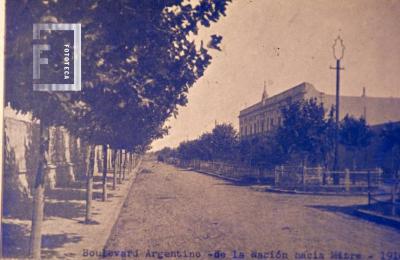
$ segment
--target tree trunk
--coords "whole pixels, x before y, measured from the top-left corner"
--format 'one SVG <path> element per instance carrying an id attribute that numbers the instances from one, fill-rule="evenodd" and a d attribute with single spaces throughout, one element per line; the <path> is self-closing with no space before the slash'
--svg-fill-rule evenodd
<path id="1" fill-rule="evenodd" d="M 124 157 L 123 165 L 123 169 L 122 173 L 123 173 L 122 179 L 125 180 L 126 176 L 127 157 L 127 153 L 125 150 Z"/>
<path id="2" fill-rule="evenodd" d="M 122 182 L 122 149 L 119 149 L 119 159 L 118 163 L 119 165 L 118 169 L 119 167 L 119 172 L 118 183 L 121 184 Z"/>
<path id="3" fill-rule="evenodd" d="M 112 154 L 111 159 L 113 174 L 113 190 L 117 189 L 116 188 L 116 150 L 112 150 Z"/>
<path id="4" fill-rule="evenodd" d="M 86 200 L 86 208 L 85 223 L 90 223 L 92 220 L 91 206 L 92 204 L 93 184 L 94 163 L 95 155 L 95 146 L 93 145 L 89 145 L 88 148 L 88 153 L 87 170 L 86 174 L 87 178 L 87 183 L 86 189 L 87 187 Z"/>
<path id="5" fill-rule="evenodd" d="M 39 152 L 38 165 L 35 179 L 33 204 L 32 223 L 30 242 L 30 256 L 35 259 L 40 259 L 41 253 L 42 224 L 44 216 L 44 201 L 45 179 L 45 167 L 47 163 L 46 156 L 46 152 L 48 148 L 48 143 L 49 137 L 48 128 L 40 121 L 40 145 Z"/>
<path id="6" fill-rule="evenodd" d="M 128 176 L 131 171 L 131 155 L 128 151 L 127 158 L 127 170 Z"/>
<path id="7" fill-rule="evenodd" d="M 103 162 L 103 178 L 102 187 L 103 185 L 102 201 L 106 201 L 107 199 L 107 145 L 102 144 Z"/>

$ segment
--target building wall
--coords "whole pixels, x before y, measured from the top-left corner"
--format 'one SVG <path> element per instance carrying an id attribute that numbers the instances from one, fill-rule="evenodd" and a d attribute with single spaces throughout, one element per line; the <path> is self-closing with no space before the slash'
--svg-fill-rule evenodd
<path id="1" fill-rule="evenodd" d="M 335 95 L 328 95 L 317 90 L 314 86 L 309 83 L 304 82 L 279 94 L 263 100 L 251 106 L 240 111 L 239 118 L 239 126 L 240 136 L 244 137 L 268 132 L 282 124 L 282 120 L 281 109 L 290 103 L 305 99 L 315 98 L 324 104 L 325 109 L 328 110 L 337 103 Z M 390 121 L 400 121 L 400 98 L 386 98 L 362 96 L 358 97 L 354 96 L 340 96 L 340 109 L 339 114 L 341 119 L 347 114 L 357 117 L 366 116 L 367 123 L 371 125 L 381 124 Z"/>
<path id="2" fill-rule="evenodd" d="M 4 204 L 5 214 L 12 214 L 13 206 L 17 202 L 31 198 L 32 194 L 34 181 L 38 164 L 39 140 L 39 125 L 28 115 L 23 115 L 17 114 L 12 110 L 6 107 L 4 120 L 5 130 L 5 144 L 3 148 L 5 153 L 4 178 Z M 85 146 L 76 138 L 70 137 L 65 129 L 52 127 L 50 131 L 49 150 L 47 155 L 48 164 L 47 169 L 53 167 L 54 171 L 51 177 L 47 171 L 46 181 L 48 186 L 56 184 L 61 186 L 66 185 L 75 179 L 79 179 L 84 178 L 85 172 Z"/>
<path id="3" fill-rule="evenodd" d="M 274 129 L 282 123 L 281 108 L 291 102 L 295 102 L 303 99 L 307 92 L 307 84 L 301 84 L 297 86 L 272 97 L 262 100 L 254 105 L 244 109 L 245 110 L 240 111 L 239 119 L 240 135 L 243 136 L 249 136 L 268 132 Z"/>

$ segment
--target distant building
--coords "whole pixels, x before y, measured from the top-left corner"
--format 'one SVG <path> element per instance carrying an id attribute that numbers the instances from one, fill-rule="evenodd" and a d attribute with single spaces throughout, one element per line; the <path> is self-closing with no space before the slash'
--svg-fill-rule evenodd
<path id="1" fill-rule="evenodd" d="M 282 124 L 281 108 L 293 102 L 315 98 L 324 105 L 325 109 L 329 109 L 336 104 L 336 99 L 335 95 L 329 95 L 319 91 L 310 83 L 304 82 L 300 84 L 274 96 L 268 97 L 265 85 L 261 101 L 240 111 L 239 118 L 240 136 L 243 137 L 260 134 L 268 132 Z M 361 96 L 340 96 L 340 117 L 342 118 L 347 114 L 357 117 L 364 116 L 369 125 L 381 124 L 390 121 L 400 121 L 400 98 L 367 97 L 364 88 Z"/>

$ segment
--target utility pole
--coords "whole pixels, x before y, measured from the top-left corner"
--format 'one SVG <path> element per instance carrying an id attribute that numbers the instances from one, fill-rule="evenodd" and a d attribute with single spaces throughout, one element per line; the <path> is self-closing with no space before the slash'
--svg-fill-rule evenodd
<path id="1" fill-rule="evenodd" d="M 336 61 L 336 67 L 329 67 L 336 70 L 336 101 L 335 114 L 336 118 L 335 127 L 335 139 L 334 162 L 333 169 L 335 172 L 339 170 L 339 133 L 340 111 L 340 70 L 345 70 L 340 65 L 342 59 L 343 59 L 345 47 L 342 40 L 339 35 L 335 40 L 333 46 L 332 45 L 333 51 L 333 55 Z M 334 173 L 334 183 L 339 185 L 339 177 L 338 173 Z"/>

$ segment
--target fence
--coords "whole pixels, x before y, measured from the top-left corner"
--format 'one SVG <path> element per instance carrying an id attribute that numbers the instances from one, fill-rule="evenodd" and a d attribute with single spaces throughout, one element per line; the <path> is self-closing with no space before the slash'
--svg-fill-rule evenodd
<path id="1" fill-rule="evenodd" d="M 321 167 L 312 167 L 290 166 L 277 166 L 275 169 L 275 186 L 278 186 L 290 188 L 294 188 L 316 186 L 328 186 L 343 187 L 347 192 L 351 189 L 366 189 L 378 187 L 382 179 L 382 169 L 358 170 L 353 171 L 346 169 L 343 171 L 330 171 Z M 339 182 L 335 183 L 335 178 Z"/>
<path id="2" fill-rule="evenodd" d="M 211 173 L 219 176 L 236 180 L 242 180 L 255 181 L 273 184 L 277 187 L 293 189 L 320 189 L 326 191 L 368 191 L 372 192 L 382 186 L 383 180 L 382 175 L 383 171 L 381 169 L 357 170 L 331 171 L 321 167 L 283 166 L 278 166 L 272 171 L 254 168 L 222 162 L 193 160 L 183 160 L 175 158 L 168 158 L 166 162 L 177 166 L 181 168 L 187 168 L 208 173 Z"/>
<path id="3" fill-rule="evenodd" d="M 182 160 L 174 158 L 170 158 L 165 162 L 176 165 L 182 168 L 188 168 L 200 171 L 217 175 L 222 177 L 229 178 L 235 180 L 260 181 L 265 182 L 269 182 L 273 183 L 274 176 L 274 172 L 263 169 L 258 169 L 242 166 L 244 165 L 237 165 L 223 162 L 211 161 L 189 160 Z"/>
<path id="4" fill-rule="evenodd" d="M 389 215 L 400 215 L 400 183 L 399 172 L 389 179 L 381 179 L 379 187 L 376 189 L 372 189 L 374 188 L 368 185 L 368 205 L 376 207 L 384 214 Z"/>

